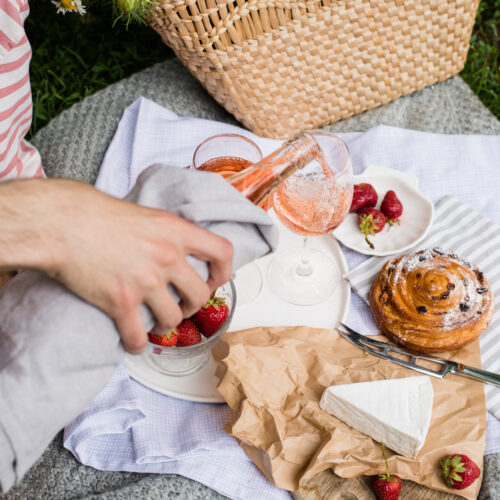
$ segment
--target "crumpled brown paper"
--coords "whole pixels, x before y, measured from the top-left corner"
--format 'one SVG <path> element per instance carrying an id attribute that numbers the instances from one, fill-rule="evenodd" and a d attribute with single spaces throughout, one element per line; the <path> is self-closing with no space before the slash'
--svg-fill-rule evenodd
<path id="1" fill-rule="evenodd" d="M 230 432 L 236 437 L 247 454 L 272 483 L 284 489 L 295 491 L 304 481 L 329 468 L 339 476 L 347 478 L 362 475 L 373 475 L 385 471 L 380 444 L 325 412 L 318 405 L 324 389 L 329 385 L 414 376 L 419 373 L 369 354 L 340 337 L 334 330 L 322 330 L 306 327 L 261 327 L 237 332 L 228 332 L 213 353 L 227 368 L 218 387 L 219 391 L 237 416 Z M 440 475 L 439 460 L 450 453 L 464 453 L 474 460 L 482 470 L 485 443 L 486 413 L 483 384 L 460 376 L 449 375 L 443 380 L 431 377 L 434 391 L 434 401 L 431 423 L 425 444 L 415 460 L 388 452 L 390 472 L 431 488 L 461 495 L 468 499 L 477 498 L 481 479 L 462 491 L 447 488 Z M 452 353 L 453 360 L 476 367 L 481 367 L 478 341 Z"/>

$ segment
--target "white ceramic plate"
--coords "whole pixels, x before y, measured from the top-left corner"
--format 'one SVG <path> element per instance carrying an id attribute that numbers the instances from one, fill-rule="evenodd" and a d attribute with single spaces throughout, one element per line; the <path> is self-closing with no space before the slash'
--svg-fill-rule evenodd
<path id="1" fill-rule="evenodd" d="M 357 214 L 349 214 L 344 222 L 332 233 L 335 238 L 346 246 L 360 253 L 368 255 L 383 256 L 404 252 L 415 245 L 426 236 L 431 226 L 434 214 L 434 204 L 418 191 L 418 178 L 410 174 L 383 167 L 368 166 L 362 174 L 354 177 L 354 184 L 369 183 L 373 185 L 379 197 L 376 209 L 379 207 L 385 194 L 388 190 L 394 190 L 403 205 L 403 212 L 399 224 L 395 224 L 391 227 L 387 225 L 381 232 L 369 237 L 376 248 L 371 249 L 365 240 L 364 236 L 359 230 L 357 223 Z"/>
<path id="2" fill-rule="evenodd" d="M 139 356 L 126 355 L 124 364 L 130 376 L 142 384 L 158 392 L 180 399 L 204 403 L 223 403 L 224 401 L 217 390 L 218 379 L 215 374 L 217 364 L 212 355 L 204 367 L 198 371 L 190 375 L 184 376 L 169 376 L 160 372 L 151 364 L 147 361 L 147 354 L 144 353 Z"/>
<path id="3" fill-rule="evenodd" d="M 350 301 L 350 289 L 346 281 L 341 278 L 332 295 L 322 303 L 311 306 L 300 306 L 289 304 L 273 294 L 267 284 L 267 268 L 275 254 L 256 260 L 264 279 L 262 290 L 255 300 L 236 309 L 230 329 L 234 331 L 259 326 L 275 326 L 304 325 L 319 328 L 333 328 L 346 318 Z M 224 402 L 217 390 L 218 379 L 215 375 L 217 365 L 212 356 L 204 368 L 194 374 L 179 377 L 166 375 L 158 371 L 147 361 L 146 354 L 138 356 L 125 355 L 125 366 L 130 376 L 144 385 L 158 392 L 181 399 L 198 402 L 213 403 Z M 338 242 L 329 236 L 311 237 L 310 246 L 327 252 L 338 267 L 340 277 L 349 271 L 344 256 Z M 280 242 L 278 251 L 302 245 L 302 237 L 288 231 L 277 219 L 271 211 L 271 215 L 280 229 Z"/>

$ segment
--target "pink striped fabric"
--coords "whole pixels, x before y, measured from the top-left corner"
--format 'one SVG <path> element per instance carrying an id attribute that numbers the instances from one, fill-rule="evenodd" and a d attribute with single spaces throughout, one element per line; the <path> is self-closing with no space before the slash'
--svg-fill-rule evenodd
<path id="1" fill-rule="evenodd" d="M 23 138 L 30 128 L 32 117 L 32 101 L 29 77 L 29 64 L 31 57 L 31 48 L 24 30 L 24 22 L 29 12 L 28 0 L 0 0 L 0 182 L 16 178 L 40 177 L 44 175 L 39 152 Z"/>

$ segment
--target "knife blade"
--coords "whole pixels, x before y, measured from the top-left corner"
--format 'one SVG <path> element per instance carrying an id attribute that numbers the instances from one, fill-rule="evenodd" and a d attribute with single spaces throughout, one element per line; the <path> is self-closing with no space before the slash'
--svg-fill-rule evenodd
<path id="1" fill-rule="evenodd" d="M 345 339 L 364 350 L 374 355 L 418 372 L 442 379 L 449 374 L 453 374 L 460 375 L 484 382 L 500 386 L 500 375 L 492 372 L 464 365 L 455 361 L 438 358 L 430 355 L 426 355 L 407 349 L 382 342 L 361 334 L 353 330 L 345 324 L 341 323 L 342 327 L 346 330 L 338 329 L 339 334 Z M 429 361 L 438 365 L 440 365 L 434 369 L 417 364 L 421 360 Z M 390 353 L 396 353 L 407 358 L 405 360 Z"/>

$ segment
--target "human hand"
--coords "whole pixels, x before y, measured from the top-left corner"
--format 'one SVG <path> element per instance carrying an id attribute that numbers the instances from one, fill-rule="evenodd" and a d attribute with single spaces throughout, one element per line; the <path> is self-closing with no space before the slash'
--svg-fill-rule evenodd
<path id="1" fill-rule="evenodd" d="M 86 184 L 70 180 L 53 179 L 49 180 L 16 181 L 17 184 L 25 184 L 25 189 L 38 183 L 31 191 L 37 200 L 24 206 L 32 213 L 38 239 L 37 256 L 28 266 L 41 269 L 87 301 L 101 309 L 114 319 L 127 352 L 140 353 L 147 345 L 147 335 L 140 316 L 139 307 L 143 302 L 148 305 L 156 319 L 155 332 L 164 332 L 174 327 L 201 307 L 209 298 L 211 292 L 230 278 L 232 265 L 232 246 L 229 241 L 168 212 L 140 206 L 109 196 Z M 185 260 L 187 255 L 206 261 L 209 267 L 209 277 L 206 283 Z M 167 289 L 169 283 L 173 285 L 182 299 L 178 305 Z"/>

